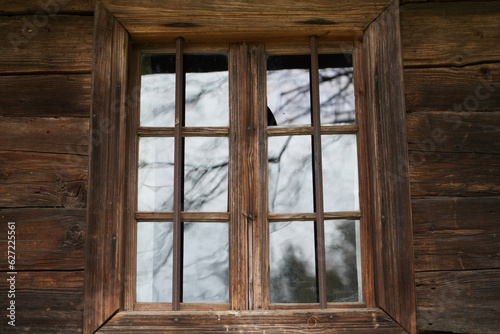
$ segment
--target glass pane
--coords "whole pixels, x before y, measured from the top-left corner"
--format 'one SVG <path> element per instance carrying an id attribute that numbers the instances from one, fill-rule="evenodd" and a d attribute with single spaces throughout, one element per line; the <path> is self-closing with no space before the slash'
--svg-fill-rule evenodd
<path id="1" fill-rule="evenodd" d="M 175 55 L 142 55 L 142 62 L 141 90 L 140 105 L 140 126 L 149 127 L 173 127 L 175 120 Z"/>
<path id="2" fill-rule="evenodd" d="M 338 125 L 347 124 L 355 124 L 355 101 L 353 79 L 352 58 L 344 55 L 321 55 L 319 64 L 320 68 L 319 72 L 320 88 L 321 119 L 322 125 L 334 124 Z"/>
<path id="3" fill-rule="evenodd" d="M 174 169 L 174 139 L 163 137 L 141 137 L 139 143 L 138 197 L 138 211 L 173 211 L 173 191 Z"/>
<path id="4" fill-rule="evenodd" d="M 309 78 L 310 56 L 269 56 L 267 60 L 267 97 L 268 105 L 276 120 L 277 126 L 290 125 L 310 125 L 311 123 Z"/>
<path id="5" fill-rule="evenodd" d="M 269 211 L 272 213 L 288 213 L 313 212 L 314 207 L 313 200 L 313 193 L 311 140 L 311 136 L 288 136 L 286 137 L 270 137 L 268 142 L 269 200 Z"/>
<path id="6" fill-rule="evenodd" d="M 322 135 L 322 155 L 323 177 L 324 205 L 325 212 L 346 211 L 359 211 L 358 173 L 357 156 L 356 135 Z"/>
<path id="7" fill-rule="evenodd" d="M 325 241 L 326 259 L 327 281 L 327 302 L 356 302 L 362 300 L 360 284 L 361 284 L 361 264 L 359 244 L 359 221 L 325 221 Z"/>
<path id="8" fill-rule="evenodd" d="M 229 150 L 227 137 L 194 137 L 185 139 L 184 204 L 184 211 L 209 212 L 227 212 L 228 208 L 228 168 Z"/>
<path id="9" fill-rule="evenodd" d="M 142 222 L 137 224 L 137 267 L 136 290 L 136 298 L 137 302 L 171 302 L 172 298 L 173 235 L 173 223 L 157 222 Z"/>
<path id="10" fill-rule="evenodd" d="M 211 54 L 207 55 L 185 55 L 186 79 L 186 86 L 185 125 L 191 127 L 204 126 L 228 126 L 229 120 L 229 102 L 228 79 L 228 62 L 227 55 L 223 54 Z"/>
<path id="11" fill-rule="evenodd" d="M 271 285 L 271 303 L 317 303 L 317 293 L 315 259 L 314 222 L 288 222 L 270 223 L 270 263 Z"/>
<path id="12" fill-rule="evenodd" d="M 229 302 L 229 238 L 228 223 L 184 223 L 184 237 L 183 302 L 190 303 L 225 303 Z"/>

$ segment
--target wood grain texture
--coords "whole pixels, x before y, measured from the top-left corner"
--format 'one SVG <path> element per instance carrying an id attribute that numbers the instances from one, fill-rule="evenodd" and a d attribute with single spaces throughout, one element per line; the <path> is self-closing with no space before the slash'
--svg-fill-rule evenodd
<path id="1" fill-rule="evenodd" d="M 2 139 L 0 142 L 0 150 L 23 152 L 37 152 L 87 156 L 89 143 L 89 120 L 84 118 L 47 118 L 25 117 L 0 117 L 0 133 L 2 133 Z"/>
<path id="2" fill-rule="evenodd" d="M 457 153 L 471 153 L 491 155 L 500 155 L 500 112 L 479 112 L 475 113 L 453 112 L 419 112 L 407 114 L 408 144 L 409 151 L 415 151 L 412 155 L 414 162 L 431 155 L 435 152 Z"/>
<path id="3" fill-rule="evenodd" d="M 86 207 L 88 156 L 26 152 L 0 151 L 0 207 L 5 208 L 40 207 L 53 207 L 82 208 Z"/>
<path id="4" fill-rule="evenodd" d="M 406 106 L 408 112 L 421 111 L 500 111 L 500 64 L 480 64 L 482 65 L 467 66 L 458 68 L 454 67 L 424 68 L 405 68 Z"/>
<path id="5" fill-rule="evenodd" d="M 0 214 L 2 221 L 16 222 L 16 261 L 15 266 L 16 270 L 83 270 L 85 253 L 85 231 L 86 209 L 1 209 Z M 1 252 L 0 257 L 1 261 L 0 270 L 9 271 L 7 259 L 7 239 L 3 237 L 0 241 Z M 7 235 L 7 224 L 1 223 L 0 228 L 0 235 Z"/>
<path id="6" fill-rule="evenodd" d="M 500 57 L 500 50 L 498 46 L 500 42 L 500 17 L 498 13 L 500 9 L 500 4 L 497 0 L 492 2 L 458 2 L 411 4 L 403 5 L 401 12 L 401 24 L 403 48 L 403 55 L 405 67 L 452 66 L 461 66 L 480 63 L 497 62 Z"/>
<path id="7" fill-rule="evenodd" d="M 98 8 L 96 12 L 92 81 L 91 142 L 89 172 L 89 191 L 86 247 L 84 329 L 84 333 L 93 333 L 110 317 L 117 311 L 121 304 L 121 296 L 124 286 L 122 272 L 123 256 L 122 252 L 123 242 L 123 225 L 125 201 L 125 159 L 126 127 L 125 106 L 127 87 L 127 74 L 126 69 L 128 50 L 128 35 L 122 26 L 105 10 Z"/>
<path id="8" fill-rule="evenodd" d="M 415 270 L 420 271 L 453 270 L 464 270 L 500 268 L 500 241 L 497 236 L 500 232 L 500 197 L 470 198 L 439 198 L 415 199 L 412 202 L 414 238 Z"/>
<path id="9" fill-rule="evenodd" d="M 88 118 L 90 115 L 90 102 L 91 76 L 87 74 L 81 75 L 31 75 L 9 76 L 0 76 L 0 116 L 56 117 L 83 117 Z"/>
<path id="10" fill-rule="evenodd" d="M 209 36 L 212 40 L 249 41 L 269 41 L 282 39 L 283 34 L 287 34 L 290 39 L 294 36 L 303 39 L 314 34 L 320 36 L 333 36 L 337 39 L 351 40 L 357 34 L 361 35 L 362 30 L 391 2 L 386 0 L 372 0 L 338 1 L 333 4 L 329 0 L 299 1 L 292 2 L 283 0 L 270 2 L 266 1 L 228 1 L 224 0 L 208 1 L 186 1 L 178 0 L 166 2 L 123 0 L 108 0 L 103 3 L 129 31 L 133 40 L 140 43 L 173 41 L 177 36 L 183 36 L 189 44 L 205 40 Z"/>
<path id="11" fill-rule="evenodd" d="M 407 141 L 404 96 L 403 69 L 401 51 L 399 23 L 399 2 L 395 2 L 368 27 L 363 38 L 364 75 L 366 95 L 368 156 L 370 181 L 371 211 L 371 219 L 374 231 L 375 292 L 378 305 L 407 330 L 412 333 L 416 333 L 414 279 L 410 192 L 407 170 Z"/>
<path id="12" fill-rule="evenodd" d="M 70 73 L 90 73 L 91 69 L 92 49 L 92 37 L 93 17 L 87 16 L 70 16 L 66 15 L 46 16 L 28 16 L 21 16 L 3 17 L 0 21 L 0 55 L 0 73 L 4 74 L 61 72 Z"/>
<path id="13" fill-rule="evenodd" d="M 428 272 L 416 273 L 416 285 L 418 308 L 418 329 L 425 330 L 444 331 L 458 333 L 497 333 L 500 326 L 500 319 L 498 315 L 498 306 L 500 302 L 500 270 L 494 270 Z"/>
<path id="14" fill-rule="evenodd" d="M 453 196 L 476 197 L 496 196 L 500 194 L 500 155 L 485 154 L 479 153 L 450 153 L 434 151 L 425 152 L 419 151 L 409 151 L 410 167 L 411 191 L 413 198 L 417 198 L 429 196 Z"/>
<path id="15" fill-rule="evenodd" d="M 251 333 L 319 333 L 343 331 L 351 333 L 406 333 L 383 312 L 376 309 L 371 309 L 358 311 L 357 310 L 323 311 L 318 310 L 310 311 L 262 311 L 240 312 L 235 311 L 225 312 L 177 312 L 173 313 L 157 312 L 123 312 L 116 315 L 99 333 L 113 332 L 128 333 L 136 333 L 140 330 L 146 329 L 150 332 L 191 333 L 197 332 L 210 333 L 236 332 Z"/>
<path id="16" fill-rule="evenodd" d="M 7 319 L 4 314 L 0 327 L 0 333 L 15 333 L 24 332 L 45 334 L 46 333 L 80 333 L 82 328 L 83 314 L 83 272 L 79 271 L 62 272 L 56 271 L 44 271 L 40 272 L 18 272 L 16 276 L 16 327 L 7 325 Z M 6 297 L 9 289 L 7 280 L 3 278 L 0 282 L 0 294 Z M 0 298 L 0 308 L 6 313 L 8 298 Z"/>
<path id="17" fill-rule="evenodd" d="M 41 13 L 52 15 L 64 13 L 66 14 L 73 13 L 90 13 L 94 11 L 96 0 L 47 0 L 43 1 L 35 0 L 26 0 L 22 1 L 10 0 L 3 0 L 0 10 L 0 15 L 30 14 Z"/>

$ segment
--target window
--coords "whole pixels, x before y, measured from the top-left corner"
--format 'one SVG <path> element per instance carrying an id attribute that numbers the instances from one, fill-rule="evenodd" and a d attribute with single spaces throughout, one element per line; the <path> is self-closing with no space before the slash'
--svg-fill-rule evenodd
<path id="1" fill-rule="evenodd" d="M 386 0 L 339 1 L 334 4 L 321 0 L 299 0 L 291 2 L 213 1 L 206 2 L 178 0 L 167 1 L 104 0 L 97 3 L 93 51 L 91 137 L 88 190 L 87 252 L 85 274 L 84 332 L 140 332 L 147 328 L 153 331 L 217 332 L 314 331 L 382 332 L 387 333 L 416 332 L 411 213 L 409 190 L 403 78 L 399 21 L 399 3 Z M 179 36 L 185 37 L 186 81 L 200 72 L 190 68 L 188 58 L 225 53 L 227 61 L 229 119 L 227 123 L 196 124 L 202 119 L 189 119 L 188 108 L 197 108 L 188 100 L 173 105 L 177 115 L 186 115 L 185 120 L 168 124 L 167 119 L 155 120 L 148 124 L 135 108 L 140 102 L 141 49 L 144 54 L 179 54 L 179 47 L 162 49 Z M 259 97 L 273 93 L 264 83 L 272 81 L 268 72 L 280 66 L 270 59 L 285 61 L 287 56 L 310 54 L 308 36 L 317 36 L 319 53 L 353 52 L 356 109 L 355 122 L 350 122 L 349 117 L 305 124 L 284 125 L 280 106 Z M 300 236 L 312 243 L 328 239 L 330 223 L 338 227 L 345 220 L 350 241 L 360 236 L 356 244 L 356 275 L 359 296 L 329 292 L 327 248 L 321 245 L 314 247 L 315 277 L 307 276 L 305 290 L 316 291 L 299 300 L 288 299 L 271 278 L 282 273 L 270 255 L 279 247 L 274 237 L 290 228 L 316 225 L 316 236 Z M 278 166 L 277 149 L 290 138 L 289 144 L 305 138 L 311 153 L 296 155 L 314 159 L 311 193 L 314 200 L 303 205 L 315 205 L 312 211 L 283 207 L 273 177 Z M 358 143 L 357 162 L 359 166 L 359 207 L 329 207 L 327 188 L 323 167 L 332 153 L 323 151 L 330 138 L 334 142 L 354 142 Z M 204 250 L 191 246 L 201 238 L 194 231 L 224 236 L 214 244 L 228 243 L 228 261 L 221 266 L 220 281 L 229 282 L 229 292 L 217 294 L 217 298 L 193 296 L 185 278 L 193 273 L 183 267 L 188 260 L 199 258 Z M 169 292 L 153 293 L 154 282 L 145 280 L 139 284 L 139 303 L 136 303 L 137 277 L 137 250 L 148 252 L 153 245 L 142 242 L 137 248 L 138 234 L 154 234 L 157 224 L 172 225 L 172 271 L 172 287 Z M 195 148 L 211 141 L 227 142 L 228 157 L 214 153 L 211 165 L 224 170 L 227 159 L 227 209 L 214 202 L 206 206 L 185 192 L 190 189 L 197 193 L 206 185 L 185 176 L 200 170 Z M 147 185 L 154 166 L 162 165 L 158 186 L 175 188 L 172 203 L 164 200 L 138 202 L 137 193 L 140 184 Z M 310 105 L 315 119 L 320 119 L 321 92 L 312 92 Z M 187 85 L 185 96 L 179 88 L 175 102 L 198 95 Z M 146 256 L 138 268 L 147 273 L 153 265 Z M 278 126 L 268 125 L 268 105 Z M 224 185 L 211 198 L 226 198 Z M 171 170 L 173 164 L 174 184 L 165 183 Z M 319 82 L 316 70 L 311 77 Z M 220 172 L 220 180 L 225 180 L 225 172 Z M 163 149 L 173 145 L 173 152 Z M 251 157 L 251 163 L 240 157 Z M 315 207 L 324 202 L 324 209 Z"/>
<path id="2" fill-rule="evenodd" d="M 183 54 L 184 40 L 177 39 L 177 54 L 143 55 L 141 63 L 142 75 L 139 125 L 136 130 L 138 142 L 138 204 L 132 228 L 137 230 L 136 268 L 135 309 L 261 309 L 295 307 L 310 308 L 326 308 L 329 303 L 357 303 L 362 307 L 360 232 L 362 217 L 359 207 L 357 149 L 352 58 L 350 54 L 318 54 L 317 37 L 311 37 L 311 55 L 265 55 L 265 44 L 231 44 L 228 54 Z M 238 301 L 239 290 L 246 292 Z M 263 273 L 253 276 L 253 271 Z"/>

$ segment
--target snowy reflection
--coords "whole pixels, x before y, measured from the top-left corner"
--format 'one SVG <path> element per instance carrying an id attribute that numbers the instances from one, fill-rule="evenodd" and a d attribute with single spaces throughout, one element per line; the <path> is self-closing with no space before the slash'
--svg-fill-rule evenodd
<path id="1" fill-rule="evenodd" d="M 270 137 L 268 141 L 268 155 L 269 163 L 268 167 L 269 175 L 269 211 L 272 213 L 286 213 L 313 212 L 313 192 L 312 169 L 311 136 L 288 136 L 286 137 Z"/>
<path id="2" fill-rule="evenodd" d="M 141 137 L 139 143 L 139 158 L 138 181 L 138 211 L 144 211 L 148 212 L 157 211 L 173 211 L 173 193 L 174 159 L 174 139 L 162 137 Z"/>
<path id="3" fill-rule="evenodd" d="M 184 230 L 183 302 L 202 303 L 225 303 L 229 302 L 229 252 L 228 223 L 184 223 Z"/>
<path id="4" fill-rule="evenodd" d="M 354 96 L 353 73 L 352 68 L 325 68 L 319 70 L 320 86 L 320 98 L 321 124 L 326 125 L 333 124 L 337 125 L 344 124 L 355 124 L 355 105 Z"/>
<path id="5" fill-rule="evenodd" d="M 322 145 L 323 186 L 324 196 L 324 208 L 325 212 L 347 211 L 359 211 L 358 177 L 356 135 L 324 135 L 321 137 Z"/>
<path id="6" fill-rule="evenodd" d="M 211 212 L 227 212 L 228 208 L 227 202 L 228 198 L 228 165 L 229 153 L 228 138 L 224 137 L 218 137 L 210 138 L 197 137 L 193 138 L 185 138 L 185 157 L 184 180 L 184 211 Z"/>

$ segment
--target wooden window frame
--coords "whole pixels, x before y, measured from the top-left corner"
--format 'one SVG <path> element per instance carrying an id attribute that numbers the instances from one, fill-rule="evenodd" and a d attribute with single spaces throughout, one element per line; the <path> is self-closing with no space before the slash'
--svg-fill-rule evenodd
<path id="1" fill-rule="evenodd" d="M 297 332 L 343 329 L 351 332 L 416 333 L 413 251 L 405 114 L 398 2 L 360 0 L 355 6 L 346 1 L 344 10 L 331 15 L 332 20 L 345 13 L 348 17 L 345 23 L 334 25 L 325 11 L 316 11 L 328 2 L 321 0 L 294 2 L 298 20 L 290 26 L 274 17 L 261 14 L 251 17 L 253 27 L 258 19 L 263 31 L 253 31 L 245 20 L 231 12 L 218 14 L 223 19 L 208 31 L 201 23 L 206 22 L 206 14 L 195 18 L 201 22 L 174 22 L 166 24 L 146 19 L 147 1 L 141 1 L 142 7 L 135 7 L 133 0 L 105 0 L 97 4 L 95 19 L 91 125 L 92 144 L 90 152 L 86 270 L 85 275 L 84 332 L 138 332 L 144 327 L 167 332 L 183 331 L 194 332 L 225 330 L 265 331 L 270 329 L 281 331 L 292 329 Z M 360 200 L 361 209 L 366 215 L 362 253 L 364 307 L 350 308 L 346 305 L 332 309 L 234 311 L 248 306 L 233 306 L 233 311 L 215 310 L 181 311 L 130 310 L 131 294 L 125 292 L 135 280 L 125 273 L 134 272 L 131 261 L 126 261 L 126 248 L 135 244 L 135 235 L 127 232 L 126 218 L 135 215 L 135 194 L 130 194 L 126 183 L 138 181 L 128 173 L 135 165 L 137 150 L 126 149 L 137 145 L 136 133 L 129 133 L 138 120 L 138 114 L 129 110 L 139 98 L 140 91 L 131 89 L 139 75 L 139 62 L 138 44 L 176 38 L 180 28 L 196 47 L 197 38 L 212 39 L 216 49 L 221 42 L 238 40 L 261 41 L 263 32 L 268 32 L 264 41 L 278 52 L 287 52 L 294 41 L 283 42 L 279 37 L 285 34 L 308 40 L 309 36 L 318 35 L 324 48 L 338 50 L 337 41 L 344 41 L 343 45 L 354 45 L 355 89 L 359 128 L 358 143 L 365 148 L 364 157 L 358 161 L 366 175 L 361 175 L 360 191 L 365 198 Z M 159 11 L 161 19 L 178 20 L 184 8 L 180 4 L 177 15 Z M 287 7 L 286 13 L 291 19 L 295 13 Z M 313 9 L 304 15 L 305 7 Z M 251 8 L 250 1 L 242 1 Z M 157 26 L 143 28 L 150 23 Z M 135 22 L 138 17 L 142 25 Z"/>

